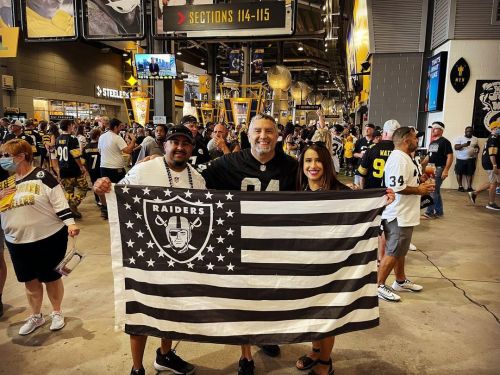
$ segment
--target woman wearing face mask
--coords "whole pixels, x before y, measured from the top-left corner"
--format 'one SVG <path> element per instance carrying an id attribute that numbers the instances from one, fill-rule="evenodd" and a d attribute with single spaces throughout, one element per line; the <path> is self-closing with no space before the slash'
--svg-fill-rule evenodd
<path id="1" fill-rule="evenodd" d="M 306 146 L 299 159 L 299 164 L 297 180 L 297 191 L 303 191 L 350 190 L 350 188 L 338 180 L 335 175 L 331 154 L 321 141 Z M 300 370 L 305 370 L 312 369 L 307 375 L 333 375 L 334 371 L 331 356 L 335 338 L 334 336 L 330 336 L 312 342 L 312 352 L 299 358 L 296 363 L 296 368 Z M 387 193 L 387 204 L 389 204 L 394 200 L 395 196 L 394 192 L 388 188 Z"/>
<path id="2" fill-rule="evenodd" d="M 53 270 L 64 257 L 67 245 L 68 235 L 75 237 L 79 232 L 61 186 L 50 173 L 38 167 L 33 167 L 31 162 L 33 158 L 31 147 L 25 140 L 15 139 L 4 143 L 0 148 L 0 166 L 14 175 L 15 183 L 3 184 L 4 188 L 0 190 L 0 199 L 8 197 L 9 202 L 1 213 L 2 227 L 18 281 L 24 283 L 28 300 L 32 314 L 19 330 L 19 335 L 27 335 L 44 324 L 45 320 L 41 312 L 43 296 L 43 283 L 45 284 L 48 296 L 53 308 L 50 330 L 54 331 L 63 328 L 65 324 L 61 309 L 64 289 L 60 274 Z"/>

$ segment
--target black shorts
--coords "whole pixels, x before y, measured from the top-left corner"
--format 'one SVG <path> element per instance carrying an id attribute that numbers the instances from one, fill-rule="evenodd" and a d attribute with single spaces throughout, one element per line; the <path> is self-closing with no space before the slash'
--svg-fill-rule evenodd
<path id="1" fill-rule="evenodd" d="M 455 169 L 455 174 L 462 175 L 470 176 L 474 175 L 476 164 L 476 160 L 472 158 L 472 159 L 463 160 L 459 159 L 456 160 Z"/>
<path id="2" fill-rule="evenodd" d="M 112 183 L 117 183 L 126 176 L 126 172 L 124 168 L 118 169 L 104 168 L 100 167 L 101 177 L 108 177 Z"/>
<path id="3" fill-rule="evenodd" d="M 10 243 L 6 241 L 17 278 L 19 282 L 28 282 L 37 279 L 41 282 L 50 282 L 58 280 L 62 275 L 54 270 L 59 263 L 64 257 L 66 252 L 68 239 L 68 230 L 65 225 L 61 230 L 47 238 L 30 243 L 16 244 Z"/>

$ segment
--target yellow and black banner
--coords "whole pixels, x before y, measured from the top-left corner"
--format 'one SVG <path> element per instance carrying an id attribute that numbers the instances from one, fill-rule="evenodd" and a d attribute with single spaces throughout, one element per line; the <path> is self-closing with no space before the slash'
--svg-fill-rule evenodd
<path id="1" fill-rule="evenodd" d="M 0 27 L 0 58 L 8 58 L 17 57 L 18 42 L 19 36 L 19 27 Z"/>

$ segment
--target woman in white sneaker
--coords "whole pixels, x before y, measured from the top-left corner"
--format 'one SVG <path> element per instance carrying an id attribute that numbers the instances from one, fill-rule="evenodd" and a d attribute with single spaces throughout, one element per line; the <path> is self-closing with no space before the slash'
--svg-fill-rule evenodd
<path id="1" fill-rule="evenodd" d="M 0 165 L 6 170 L 14 174 L 15 183 L 2 183 L 0 189 L 0 199 L 2 203 L 1 222 L 5 235 L 6 244 L 10 253 L 17 279 L 25 284 L 27 297 L 32 313 L 19 330 L 19 335 L 27 335 L 44 324 L 45 320 L 41 312 L 43 296 L 43 284 L 45 284 L 48 296 L 53 308 L 50 330 L 54 331 L 63 328 L 65 324 L 61 308 L 64 291 L 61 275 L 53 270 L 64 257 L 69 236 L 76 236 L 79 232 L 61 186 L 49 172 L 38 167 L 33 167 L 31 146 L 25 140 L 15 139 L 2 145 L 0 149 Z"/>

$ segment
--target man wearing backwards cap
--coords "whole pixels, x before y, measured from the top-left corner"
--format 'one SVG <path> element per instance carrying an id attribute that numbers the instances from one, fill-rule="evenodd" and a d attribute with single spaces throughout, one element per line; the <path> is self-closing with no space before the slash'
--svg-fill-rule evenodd
<path id="1" fill-rule="evenodd" d="M 366 151 L 363 156 L 359 167 L 358 168 L 358 173 L 360 174 L 361 178 L 360 184 L 361 188 L 378 188 L 385 187 L 384 180 L 384 170 L 385 164 L 390 154 L 394 149 L 394 144 L 392 140 L 392 137 L 395 130 L 401 127 L 398 121 L 392 119 L 385 122 L 383 129 L 382 140 Z"/>
<path id="2" fill-rule="evenodd" d="M 449 170 L 453 161 L 453 149 L 450 141 L 442 136 L 445 126 L 442 122 L 437 121 L 431 124 L 433 141 L 429 144 L 428 154 L 423 161 L 421 165 L 425 168 L 428 163 L 432 163 L 436 166 L 435 181 L 435 191 L 431 195 L 433 199 L 434 203 L 426 208 L 424 215 L 426 218 L 430 219 L 442 217 L 444 213 L 442 200 L 440 192 L 441 183 L 448 177 Z"/>
<path id="3" fill-rule="evenodd" d="M 477 195 L 483 191 L 488 189 L 489 193 L 489 202 L 486 208 L 498 211 L 500 208 L 495 202 L 496 194 L 496 190 L 500 185 L 500 172 L 499 168 L 500 158 L 500 122 L 497 121 L 489 125 L 492 132 L 487 141 L 482 154 L 482 163 L 483 167 L 488 174 L 489 182 L 485 184 L 475 191 L 468 193 L 472 203 L 475 203 Z"/>
<path id="4" fill-rule="evenodd" d="M 130 185 L 147 185 L 171 187 L 177 188 L 206 189 L 205 180 L 188 162 L 193 150 L 195 140 L 189 129 L 182 125 L 172 127 L 167 131 L 166 140 L 164 144 L 165 152 L 164 157 L 159 157 L 136 164 L 119 183 Z M 177 374 L 192 374 L 195 369 L 193 365 L 184 361 L 172 351 L 172 340 L 165 338 L 161 338 L 161 347 L 157 349 L 154 366 L 157 371 L 169 370 Z M 145 374 L 142 362 L 147 339 L 147 336 L 130 334 L 130 340 L 133 364 L 131 374 Z M 94 185 L 94 190 L 99 196 L 111 191 L 111 181 L 105 177 L 97 180 Z"/>

